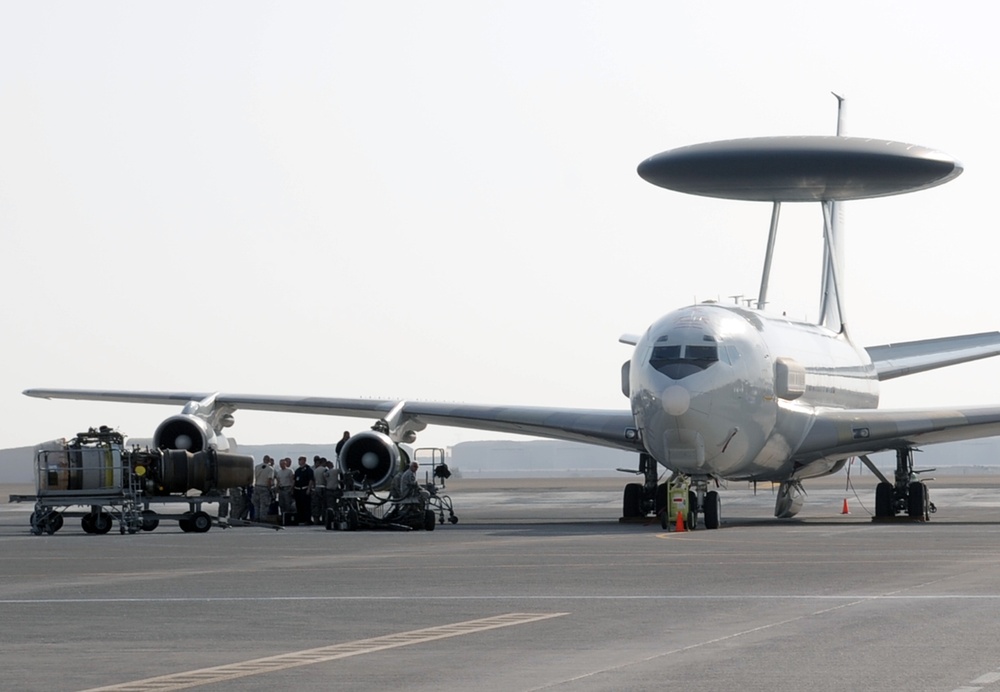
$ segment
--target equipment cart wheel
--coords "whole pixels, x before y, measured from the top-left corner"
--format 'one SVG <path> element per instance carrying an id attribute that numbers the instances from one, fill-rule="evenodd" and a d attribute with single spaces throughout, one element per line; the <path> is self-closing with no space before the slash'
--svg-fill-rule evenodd
<path id="1" fill-rule="evenodd" d="M 141 530 L 146 531 L 153 531 L 159 526 L 159 520 L 155 512 L 151 510 L 146 510 L 142 512 L 142 521 Z"/>
<path id="2" fill-rule="evenodd" d="M 349 507 L 346 513 L 345 519 L 348 531 L 357 531 L 359 524 L 359 519 L 357 511 L 353 507 Z"/>
<path id="3" fill-rule="evenodd" d="M 98 513 L 91 513 L 92 519 L 91 524 L 93 528 L 93 533 L 100 535 L 107 534 L 110 530 L 112 528 L 113 522 L 111 515 L 103 511 Z"/>
<path id="4" fill-rule="evenodd" d="M 453 514 L 451 514 L 449 518 L 449 522 L 454 525 L 455 524 L 457 524 L 459 520 L 457 516 Z"/>
<path id="5" fill-rule="evenodd" d="M 427 531 L 434 531 L 436 524 L 436 520 L 435 513 L 431 510 L 427 509 L 424 513 L 424 529 Z"/>
<path id="6" fill-rule="evenodd" d="M 196 533 L 204 533 L 210 530 L 212 523 L 211 517 L 203 511 L 196 511 L 189 520 L 192 531 Z"/>
<path id="7" fill-rule="evenodd" d="M 81 519 L 81 526 L 84 531 L 89 534 L 95 533 L 94 525 L 94 521 L 95 515 L 90 513 L 84 515 Z"/>
<path id="8" fill-rule="evenodd" d="M 184 532 L 192 532 L 193 528 L 191 522 L 191 516 L 186 516 L 178 520 L 179 528 Z"/>

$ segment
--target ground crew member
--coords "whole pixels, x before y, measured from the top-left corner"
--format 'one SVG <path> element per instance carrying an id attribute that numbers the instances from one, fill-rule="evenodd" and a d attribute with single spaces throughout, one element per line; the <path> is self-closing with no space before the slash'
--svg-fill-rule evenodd
<path id="1" fill-rule="evenodd" d="M 275 472 L 273 468 L 273 459 L 269 456 L 265 455 L 261 464 L 255 468 L 254 479 L 253 505 L 255 512 L 255 521 L 264 522 L 267 515 L 272 498 Z"/>
<path id="2" fill-rule="evenodd" d="M 429 492 L 422 488 L 417 480 L 416 473 L 419 468 L 418 462 L 412 461 L 406 471 L 401 475 L 399 492 L 400 500 L 404 500 L 418 498 L 422 504 L 426 503 L 430 496 Z"/>
<path id="3" fill-rule="evenodd" d="M 311 500 L 311 515 L 314 523 L 323 523 L 325 518 L 326 504 L 326 486 L 328 474 L 328 470 L 325 458 L 321 458 L 317 456 L 314 460 L 313 473 L 314 471 L 314 482 Z"/>
<path id="4" fill-rule="evenodd" d="M 229 521 L 241 519 L 245 508 L 244 487 L 232 487 L 228 489 L 229 501 Z"/>
<path id="5" fill-rule="evenodd" d="M 279 509 L 282 515 L 289 515 L 294 513 L 293 497 L 294 477 L 294 473 L 291 468 L 291 459 L 286 457 L 279 461 L 280 467 L 276 473 L 276 480 L 278 495 Z"/>
<path id="6" fill-rule="evenodd" d="M 312 490 L 314 486 L 314 476 L 313 469 L 307 465 L 307 460 L 306 456 L 299 456 L 298 461 L 298 467 L 294 472 L 294 483 L 293 494 L 295 501 L 297 523 L 304 523 L 308 525 L 312 525 L 310 506 Z"/>
<path id="7" fill-rule="evenodd" d="M 349 439 L 350 435 L 349 431 L 344 431 L 342 438 L 338 441 L 335 447 L 335 451 L 337 458 L 335 461 L 339 461 L 340 452 L 345 444 Z"/>

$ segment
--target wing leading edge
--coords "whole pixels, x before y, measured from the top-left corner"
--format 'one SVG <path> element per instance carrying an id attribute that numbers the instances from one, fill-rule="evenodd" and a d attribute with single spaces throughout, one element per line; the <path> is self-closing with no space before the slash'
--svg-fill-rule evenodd
<path id="1" fill-rule="evenodd" d="M 1000 332 L 983 333 L 875 346 L 865 348 L 873 362 L 880 381 L 979 359 L 1000 355 Z"/>
<path id="2" fill-rule="evenodd" d="M 1000 406 L 956 409 L 871 410 L 828 410 L 817 413 L 814 422 L 794 457 L 799 463 L 808 463 L 821 458 L 842 457 L 931 444 L 964 440 L 1000 435 Z"/>
<path id="3" fill-rule="evenodd" d="M 631 451 L 641 451 L 641 443 L 626 433 L 635 427 L 633 415 L 627 410 L 578 409 L 550 407 L 476 405 L 434 402 L 406 401 L 398 415 L 416 424 L 432 424 L 497 432 L 522 434 L 569 441 L 581 442 Z M 396 400 L 246 395 L 204 392 L 159 392 L 59 389 L 30 389 L 23 392 L 27 396 L 48 399 L 67 399 L 146 404 L 180 405 L 212 399 L 214 405 L 238 409 L 353 417 L 385 417 L 401 402 Z"/>

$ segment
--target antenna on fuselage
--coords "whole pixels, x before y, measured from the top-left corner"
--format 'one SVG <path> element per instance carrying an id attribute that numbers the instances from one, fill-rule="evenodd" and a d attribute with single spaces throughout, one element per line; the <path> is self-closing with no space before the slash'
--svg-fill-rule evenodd
<path id="1" fill-rule="evenodd" d="M 823 213 L 824 233 L 823 267 L 820 294 L 819 324 L 839 333 L 846 333 L 846 323 L 844 309 L 844 276 L 840 269 L 843 265 L 843 245 L 840 209 L 837 202 L 832 200 L 823 200 L 821 204 Z M 831 91 L 838 102 L 836 133 L 837 138 L 843 136 L 845 117 L 845 97 Z"/>

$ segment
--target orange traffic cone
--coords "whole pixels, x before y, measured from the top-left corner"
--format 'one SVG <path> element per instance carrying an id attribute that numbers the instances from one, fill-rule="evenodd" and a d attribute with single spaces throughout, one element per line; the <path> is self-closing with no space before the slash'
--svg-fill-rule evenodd
<path id="1" fill-rule="evenodd" d="M 675 532 L 682 532 L 686 531 L 686 528 L 684 518 L 684 514 L 678 510 L 676 518 Z"/>
<path id="2" fill-rule="evenodd" d="M 843 506 L 841 514 L 845 515 L 850 514 L 848 506 L 848 501 L 846 497 L 843 502 Z"/>

